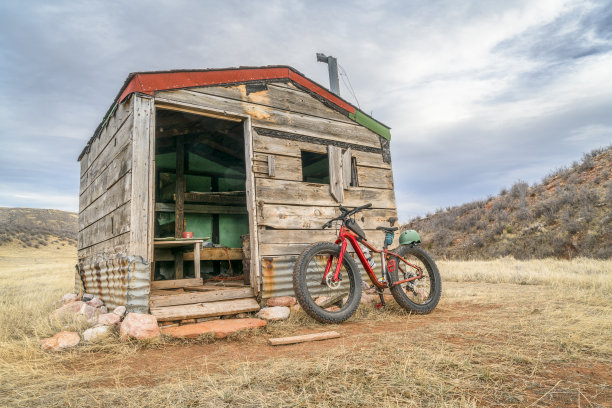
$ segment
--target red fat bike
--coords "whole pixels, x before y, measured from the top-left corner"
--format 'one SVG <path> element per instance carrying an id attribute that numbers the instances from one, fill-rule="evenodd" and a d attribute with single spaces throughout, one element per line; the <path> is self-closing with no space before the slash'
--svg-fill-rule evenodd
<path id="1" fill-rule="evenodd" d="M 334 222 L 341 223 L 335 243 L 327 242 L 316 243 L 305 249 L 295 263 L 293 275 L 293 286 L 298 302 L 307 314 L 322 323 L 340 323 L 351 317 L 359 305 L 362 291 L 362 280 L 359 269 L 351 255 L 347 251 L 349 242 L 380 297 L 381 307 L 385 305 L 383 291 L 388 288 L 398 304 L 408 311 L 419 314 L 426 314 L 432 311 L 438 303 L 441 295 L 441 281 L 438 269 L 432 258 L 419 245 L 420 239 L 416 231 L 405 231 L 400 237 L 400 246 L 392 251 L 388 251 L 388 246 L 392 244 L 397 227 L 376 227 L 386 233 L 382 251 L 368 244 L 364 232 L 354 219 L 355 214 L 372 206 L 368 204 L 350 210 L 340 205 L 341 215 L 327 222 L 322 228 L 330 228 Z M 380 254 L 380 278 L 375 274 L 375 264 L 370 251 Z M 396 220 L 390 220 L 392 226 Z"/>

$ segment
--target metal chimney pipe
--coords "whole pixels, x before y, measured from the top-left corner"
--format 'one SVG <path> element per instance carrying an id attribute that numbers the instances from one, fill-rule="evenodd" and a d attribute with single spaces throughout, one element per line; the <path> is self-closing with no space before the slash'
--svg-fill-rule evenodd
<path id="1" fill-rule="evenodd" d="M 323 62 L 328 64 L 328 68 L 330 83 L 330 91 L 340 97 L 339 79 L 338 75 L 337 60 L 334 56 L 327 56 L 321 53 L 317 53 L 317 62 Z"/>

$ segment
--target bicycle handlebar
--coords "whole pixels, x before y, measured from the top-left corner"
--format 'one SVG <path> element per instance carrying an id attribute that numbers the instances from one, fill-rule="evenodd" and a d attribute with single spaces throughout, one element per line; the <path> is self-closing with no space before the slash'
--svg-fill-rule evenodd
<path id="1" fill-rule="evenodd" d="M 330 220 L 326 223 L 323 225 L 322 229 L 330 228 L 332 224 L 333 221 L 339 220 L 343 220 L 352 215 L 365 209 L 372 207 L 372 203 L 369 203 L 355 208 L 351 210 L 341 205 L 339 207 L 342 213 L 341 215 Z"/>

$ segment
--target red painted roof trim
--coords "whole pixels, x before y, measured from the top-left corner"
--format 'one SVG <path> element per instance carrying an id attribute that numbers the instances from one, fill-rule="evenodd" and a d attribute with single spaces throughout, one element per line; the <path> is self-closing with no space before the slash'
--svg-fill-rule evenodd
<path id="1" fill-rule="evenodd" d="M 306 88 L 346 111 L 354 113 L 356 108 L 297 72 L 287 67 L 272 67 L 270 68 L 244 68 L 224 70 L 163 72 L 155 73 L 136 73 L 127 84 L 118 99 L 120 103 L 129 95 L 136 92 L 153 95 L 155 91 L 225 84 L 250 81 L 282 79 L 289 79 Z"/>

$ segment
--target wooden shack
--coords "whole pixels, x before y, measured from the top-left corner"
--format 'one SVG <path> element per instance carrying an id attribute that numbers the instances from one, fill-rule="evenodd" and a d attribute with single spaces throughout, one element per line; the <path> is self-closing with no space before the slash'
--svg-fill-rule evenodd
<path id="1" fill-rule="evenodd" d="M 382 244 L 383 235 L 374 228 L 397 216 L 389 147 L 390 129 L 289 66 L 131 73 L 104 118 L 80 156 L 80 185 L 77 284 L 81 289 L 99 296 L 110 306 L 126 305 L 130 311 L 152 312 L 162 322 L 254 311 L 268 297 L 292 294 L 292 268 L 298 254 L 311 242 L 334 239 L 335 230 L 320 230 L 324 222 L 338 214 L 338 205 L 353 206 L 374 203 L 359 221 L 372 243 Z M 183 232 L 193 232 L 193 238 L 183 238 Z"/>

